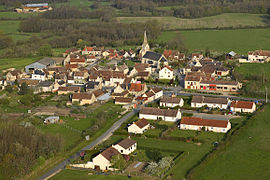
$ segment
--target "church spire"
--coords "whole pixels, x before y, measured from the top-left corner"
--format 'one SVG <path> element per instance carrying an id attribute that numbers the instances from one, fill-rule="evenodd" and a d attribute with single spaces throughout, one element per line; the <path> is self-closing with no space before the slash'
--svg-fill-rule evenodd
<path id="1" fill-rule="evenodd" d="M 147 39 L 147 35 L 145 30 L 144 33 L 144 40 L 143 44 L 148 44 Z"/>

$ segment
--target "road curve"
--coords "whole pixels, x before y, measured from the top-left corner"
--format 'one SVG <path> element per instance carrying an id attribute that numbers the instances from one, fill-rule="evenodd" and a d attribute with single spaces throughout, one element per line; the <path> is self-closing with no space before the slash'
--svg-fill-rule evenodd
<path id="1" fill-rule="evenodd" d="M 113 133 L 115 131 L 128 119 L 134 115 L 140 110 L 138 109 L 134 109 L 134 110 L 130 112 L 124 116 L 116 122 L 104 133 L 95 140 L 93 141 L 88 145 L 83 148 L 78 152 L 74 154 L 67 159 L 62 162 L 52 169 L 50 170 L 40 177 L 37 179 L 40 180 L 48 179 L 51 177 L 56 173 L 65 168 L 66 165 L 68 164 L 73 160 L 79 158 L 79 155 L 81 151 L 89 150 L 102 142 L 111 136 Z"/>

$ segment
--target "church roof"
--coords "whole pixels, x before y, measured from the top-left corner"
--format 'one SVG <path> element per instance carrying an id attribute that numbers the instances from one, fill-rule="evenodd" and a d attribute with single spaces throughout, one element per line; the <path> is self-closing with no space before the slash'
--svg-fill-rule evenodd
<path id="1" fill-rule="evenodd" d="M 145 55 L 142 57 L 145 58 L 152 60 L 158 61 L 162 56 L 162 54 L 150 51 L 147 51 Z"/>

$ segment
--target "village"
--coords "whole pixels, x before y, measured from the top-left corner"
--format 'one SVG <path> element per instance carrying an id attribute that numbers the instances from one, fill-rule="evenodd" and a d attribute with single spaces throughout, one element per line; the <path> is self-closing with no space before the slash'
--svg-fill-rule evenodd
<path id="1" fill-rule="evenodd" d="M 184 146 L 192 146 L 192 150 L 206 146 L 208 148 L 213 147 L 213 141 L 217 145 L 224 135 L 238 126 L 233 125 L 242 117 L 253 113 L 261 106 L 261 102 L 236 98 L 243 85 L 231 76 L 231 69 L 225 66 L 223 61 L 219 61 L 205 56 L 201 53 L 193 53 L 189 55 L 172 50 L 164 50 L 163 54 L 151 50 L 147 40 L 147 32 L 145 32 L 143 43 L 139 51 L 127 50 L 106 49 L 102 47 L 90 47 L 86 46 L 82 49 L 70 48 L 63 53 L 63 58 L 53 58 L 45 57 L 36 62 L 25 66 L 24 70 L 16 69 L 8 69 L 1 82 L 1 86 L 3 90 L 14 87 L 19 91 L 24 88 L 32 89 L 33 95 L 39 94 L 45 98 L 53 94 L 54 98 L 59 99 L 66 109 L 75 106 L 90 107 L 99 104 L 99 108 L 108 103 L 113 103 L 121 108 L 118 119 L 134 111 L 138 112 L 121 125 L 110 138 L 103 139 L 101 144 L 92 150 L 80 151 L 80 158 L 67 166 L 68 168 L 89 169 L 99 172 L 112 172 L 127 169 L 124 171 L 135 176 L 144 171 L 143 176 L 152 176 L 163 177 L 186 152 L 176 149 L 172 151 L 165 148 L 157 148 L 158 144 L 162 144 L 166 141 L 175 140 L 185 144 Z M 248 57 L 237 57 L 233 51 L 227 54 L 226 58 L 243 63 L 259 63 L 268 62 L 270 58 L 270 51 L 257 50 L 253 52 L 248 52 Z M 51 126 L 52 124 L 65 123 L 62 117 L 66 113 L 58 113 L 57 108 L 48 113 L 39 111 L 43 118 L 44 126 Z M 78 113 L 69 114 L 77 119 L 87 119 L 86 115 Z M 161 156 L 157 159 L 153 158 L 155 153 Z M 212 133 L 206 134 L 207 138 L 202 137 L 202 133 Z M 185 92 L 190 96 L 184 96 L 180 94 Z M 186 65 L 180 68 L 177 63 Z M 86 141 L 90 137 L 84 134 Z M 28 109 L 29 114 L 33 113 Z"/>

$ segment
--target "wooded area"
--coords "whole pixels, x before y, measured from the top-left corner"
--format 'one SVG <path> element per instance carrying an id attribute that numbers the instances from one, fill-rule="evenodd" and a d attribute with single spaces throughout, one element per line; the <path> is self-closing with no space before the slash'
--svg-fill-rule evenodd
<path id="1" fill-rule="evenodd" d="M 60 150 L 61 146 L 61 138 L 58 136 L 54 136 L 46 134 L 41 134 L 36 128 L 32 127 L 27 127 L 27 128 L 12 124 L 6 124 L 6 122 L 0 122 L 1 126 L 0 137 L 0 179 L 13 179 L 16 177 L 20 177 L 28 173 L 32 170 L 33 166 L 43 163 L 47 158 L 51 157 Z"/>

